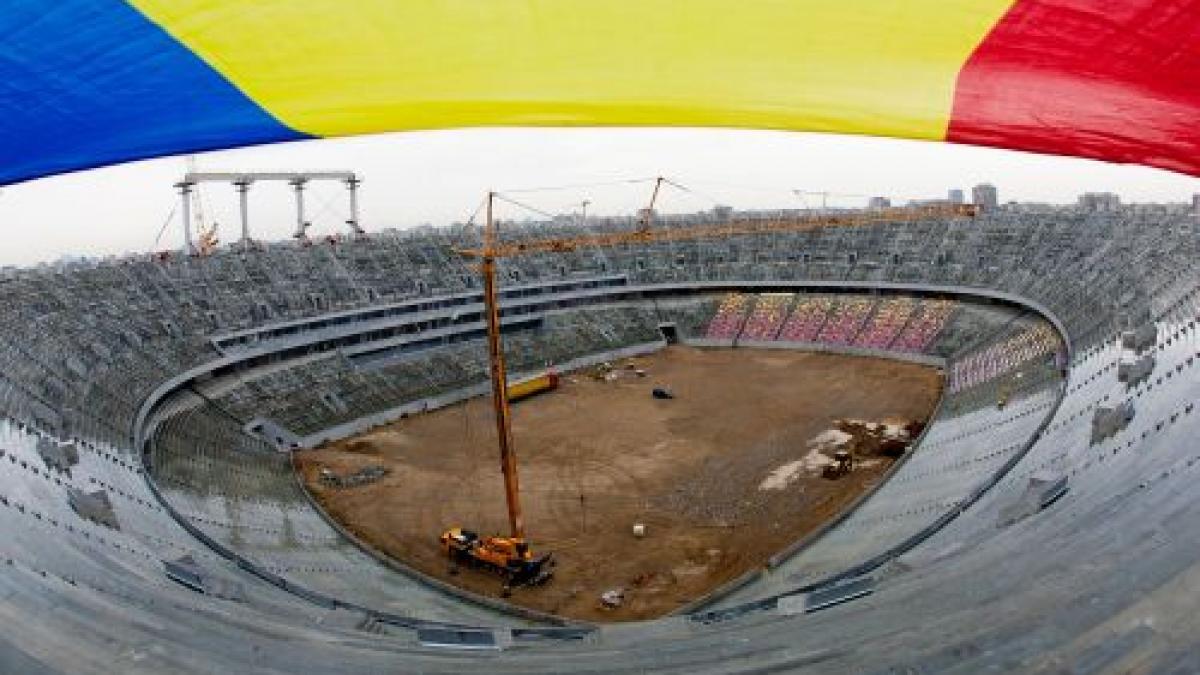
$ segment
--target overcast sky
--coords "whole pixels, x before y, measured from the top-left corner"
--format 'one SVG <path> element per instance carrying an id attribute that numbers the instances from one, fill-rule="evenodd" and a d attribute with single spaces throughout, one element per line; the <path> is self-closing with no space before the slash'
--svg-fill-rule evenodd
<path id="1" fill-rule="evenodd" d="M 359 172 L 364 180 L 360 197 L 363 225 L 369 230 L 466 220 L 488 188 L 509 192 L 522 203 L 548 212 L 568 212 L 587 199 L 590 214 L 628 214 L 649 197 L 650 184 L 622 182 L 661 175 L 674 179 L 692 191 L 666 190 L 659 205 L 662 211 L 696 211 L 722 202 L 740 208 L 778 208 L 820 204 L 820 196 L 799 197 L 792 191 L 831 192 L 830 203 L 852 205 L 875 193 L 897 199 L 944 197 L 948 188 L 992 181 L 1004 200 L 1071 202 L 1083 191 L 1114 191 L 1127 201 L 1186 201 L 1200 186 L 1196 179 L 1151 169 L 936 143 L 782 132 L 692 129 L 472 129 L 312 141 L 197 155 L 200 170 L 343 169 Z M 0 221 L 6 233 L 0 263 L 26 265 L 70 255 L 93 256 L 179 247 L 183 241 L 177 215 L 167 221 L 178 200 L 171 186 L 185 170 L 184 158 L 166 158 L 36 181 L 0 189 Z M 292 231 L 295 221 L 293 201 L 286 186 L 259 184 L 251 192 L 251 225 L 256 239 L 281 239 Z M 346 212 L 344 188 L 331 185 L 312 187 L 307 203 L 313 235 L 342 230 Z M 206 219 L 218 222 L 223 242 L 238 236 L 237 200 L 231 186 L 209 184 L 202 191 Z M 588 187 L 515 193 L 522 188 L 589 185 Z M 502 218 L 534 215 L 506 205 Z M 169 227 L 155 243 L 165 221 Z"/>

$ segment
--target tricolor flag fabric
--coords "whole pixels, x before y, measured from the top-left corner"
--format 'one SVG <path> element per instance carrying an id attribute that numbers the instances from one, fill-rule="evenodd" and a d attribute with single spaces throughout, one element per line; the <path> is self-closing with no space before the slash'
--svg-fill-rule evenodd
<path id="1" fill-rule="evenodd" d="M 2 0 L 0 12 L 0 184 L 147 157 L 292 140 L 403 130 L 495 125 L 562 126 L 622 125 L 747 127 L 877 135 L 976 144 L 1144 164 L 1200 176 L 1200 0 L 53 0 Z"/>

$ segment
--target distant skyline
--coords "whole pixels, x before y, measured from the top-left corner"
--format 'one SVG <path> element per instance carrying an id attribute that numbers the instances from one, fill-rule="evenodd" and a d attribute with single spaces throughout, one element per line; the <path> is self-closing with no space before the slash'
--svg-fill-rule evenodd
<path id="1" fill-rule="evenodd" d="M 630 214 L 649 198 L 649 183 L 627 182 L 664 174 L 690 190 L 667 189 L 659 202 L 662 211 L 697 211 L 721 202 L 739 209 L 819 206 L 821 192 L 830 192 L 830 204 L 864 204 L 867 196 L 885 196 L 894 200 L 944 198 L 950 188 L 963 189 L 969 200 L 971 186 L 985 181 L 998 187 L 1001 200 L 1073 203 L 1081 192 L 1114 191 L 1126 202 L 1186 202 L 1200 187 L 1195 178 L 1147 168 L 939 143 L 788 132 L 712 129 L 479 129 L 406 133 L 286 144 L 196 155 L 200 170 L 347 169 L 362 174 L 361 215 L 367 232 L 466 220 L 489 188 L 508 192 L 534 209 L 551 213 L 575 211 L 587 199 L 589 215 Z M 177 156 L 44 179 L 0 189 L 0 219 L 7 240 L 0 250 L 0 265 L 29 265 L 70 256 L 101 256 L 181 247 L 183 241 L 177 212 L 156 244 L 156 238 L 179 200 L 171 185 L 185 172 L 185 159 Z M 251 190 L 251 223 L 256 239 L 286 239 L 294 228 L 294 206 L 286 185 L 259 185 Z M 313 236 L 345 230 L 345 190 L 329 185 L 312 187 L 307 201 Z M 205 185 L 202 201 L 208 218 L 219 223 L 223 243 L 238 237 L 237 201 L 232 186 Z M 537 214 L 506 205 L 500 216 L 520 218 Z M 521 191 L 530 187 L 581 186 L 560 189 Z"/>

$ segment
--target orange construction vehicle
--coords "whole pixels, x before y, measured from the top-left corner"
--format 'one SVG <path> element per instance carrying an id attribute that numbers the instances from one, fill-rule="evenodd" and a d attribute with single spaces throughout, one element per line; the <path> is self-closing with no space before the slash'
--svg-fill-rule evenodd
<path id="1" fill-rule="evenodd" d="M 559 374 L 553 370 L 549 370 L 540 374 L 519 380 L 508 385 L 508 401 L 515 402 L 548 391 L 556 389 L 559 385 Z"/>
<path id="2" fill-rule="evenodd" d="M 852 454 L 845 450 L 837 450 L 834 455 L 833 462 L 825 466 L 823 472 L 823 477 L 835 480 L 852 472 L 854 468 L 854 463 Z"/>
<path id="3" fill-rule="evenodd" d="M 472 531 L 454 527 L 444 532 L 439 539 L 448 557 L 453 563 L 480 568 L 499 574 L 506 581 L 506 589 L 525 585 L 534 586 L 544 584 L 553 577 L 553 553 L 535 556 L 524 539 L 503 537 L 483 537 Z"/>

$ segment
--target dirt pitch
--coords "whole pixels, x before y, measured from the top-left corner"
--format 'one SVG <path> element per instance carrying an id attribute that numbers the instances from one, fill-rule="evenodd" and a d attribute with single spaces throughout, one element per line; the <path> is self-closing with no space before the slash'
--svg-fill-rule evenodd
<path id="1" fill-rule="evenodd" d="M 843 419 L 904 422 L 928 418 L 940 393 L 940 377 L 934 368 L 873 358 L 774 350 L 669 348 L 657 354 L 613 364 L 617 378 L 599 382 L 584 371 L 565 375 L 561 389 L 514 404 L 514 433 L 528 534 L 536 551 L 554 551 L 558 563 L 555 578 L 545 587 L 516 589 L 509 602 L 587 621 L 624 621 L 662 616 L 753 568 L 821 524 L 877 481 L 893 460 L 883 457 L 859 457 L 855 472 L 836 481 L 821 477 L 809 442 Z M 423 572 L 484 595 L 499 597 L 501 581 L 485 572 L 467 568 L 452 576 L 437 541 L 441 531 L 456 524 L 487 534 L 504 534 L 508 528 L 489 396 L 401 421 L 367 434 L 297 455 L 308 487 L 329 513 L 362 539 Z M 322 466 L 343 475 L 371 465 L 384 465 L 391 473 L 373 484 L 347 488 L 326 488 L 317 477 Z M 598 597 L 608 589 L 624 589 L 624 602 L 618 609 L 602 609 Z M 655 400 L 652 387 L 669 387 L 677 399 Z M 634 523 L 646 524 L 645 538 L 631 534 Z M 647 371 L 643 378 L 625 367 L 630 364 Z"/>

